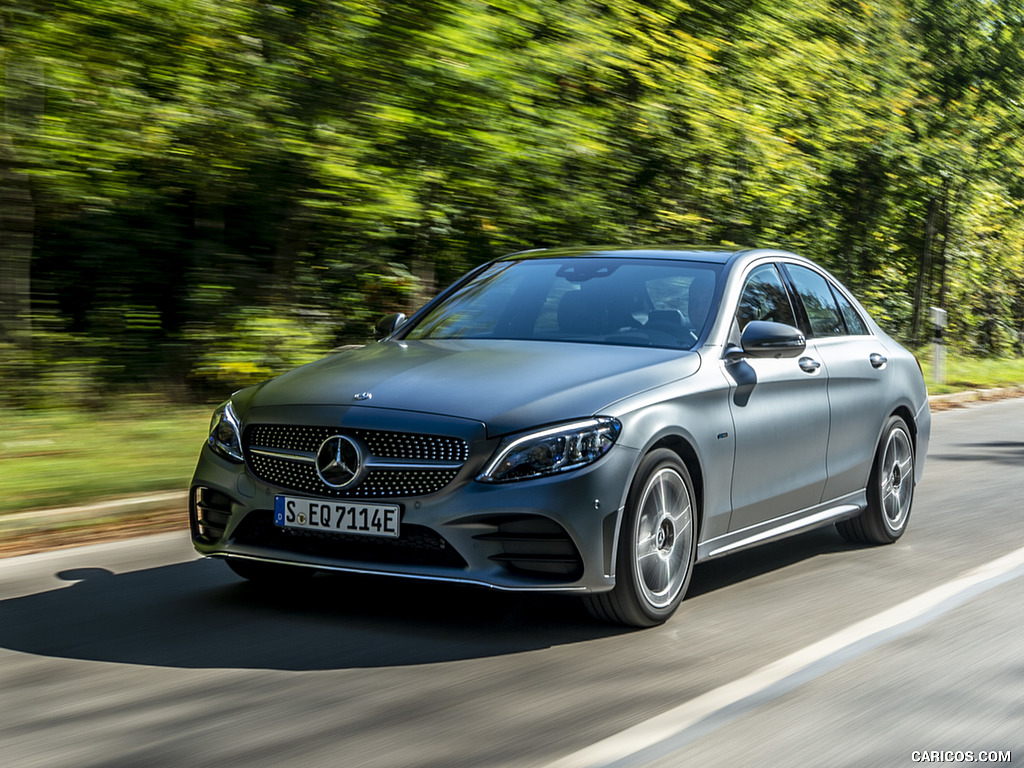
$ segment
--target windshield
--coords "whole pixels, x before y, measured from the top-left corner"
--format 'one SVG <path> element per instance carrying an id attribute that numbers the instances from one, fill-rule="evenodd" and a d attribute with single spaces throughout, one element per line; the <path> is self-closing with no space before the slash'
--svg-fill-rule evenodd
<path id="1" fill-rule="evenodd" d="M 710 310 L 720 266 L 701 262 L 604 258 L 561 258 L 495 262 L 436 305 L 401 336 L 406 339 L 505 339 L 576 342 L 689 349 L 695 345 L 711 315 Z"/>

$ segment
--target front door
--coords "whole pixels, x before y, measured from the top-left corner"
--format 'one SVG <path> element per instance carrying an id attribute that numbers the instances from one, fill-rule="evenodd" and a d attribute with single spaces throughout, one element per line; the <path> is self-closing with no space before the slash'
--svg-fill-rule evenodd
<path id="1" fill-rule="evenodd" d="M 735 434 L 735 454 L 730 531 L 737 531 L 766 522 L 820 503 L 826 480 L 826 461 L 830 423 L 827 369 L 811 345 L 800 357 L 781 359 L 746 359 L 724 366 L 731 383 L 730 402 Z M 767 263 L 754 268 L 747 279 L 736 314 L 736 333 L 752 320 L 766 320 L 796 325 L 794 312 L 777 267 Z"/>

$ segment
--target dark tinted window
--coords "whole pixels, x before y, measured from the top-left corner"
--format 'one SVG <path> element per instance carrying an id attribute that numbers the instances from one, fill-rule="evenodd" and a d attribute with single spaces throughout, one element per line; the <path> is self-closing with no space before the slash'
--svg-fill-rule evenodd
<path id="1" fill-rule="evenodd" d="M 741 332 L 750 321 L 770 321 L 795 325 L 795 316 L 787 292 L 775 265 L 764 265 L 754 269 L 747 279 L 737 311 L 736 318 Z"/>
<path id="2" fill-rule="evenodd" d="M 846 326 L 833 294 L 825 278 L 816 272 L 798 265 L 786 265 L 808 317 L 812 334 L 817 337 L 839 336 L 847 334 Z"/>
<path id="3" fill-rule="evenodd" d="M 409 339 L 483 338 L 543 340 L 679 348 L 691 348 L 708 322 L 720 267 L 712 264 L 680 261 L 580 257 L 559 259 L 531 259 L 493 264 L 438 304 L 401 337 Z"/>

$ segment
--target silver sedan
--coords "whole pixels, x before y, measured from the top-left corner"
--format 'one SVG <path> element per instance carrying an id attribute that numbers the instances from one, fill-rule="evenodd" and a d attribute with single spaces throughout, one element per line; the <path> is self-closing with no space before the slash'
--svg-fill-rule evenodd
<path id="1" fill-rule="evenodd" d="M 930 421 L 925 384 L 916 358 L 880 329 L 849 291 L 820 266 L 802 257 L 774 250 L 592 249 L 537 250 L 511 255 L 475 269 L 409 318 L 397 314 L 381 320 L 376 344 L 335 354 L 234 394 L 216 412 L 191 486 L 190 513 L 194 547 L 255 582 L 287 588 L 318 570 L 365 573 L 474 584 L 504 590 L 578 592 L 596 617 L 633 626 L 657 625 L 673 615 L 688 589 L 695 563 L 832 523 L 851 542 L 886 545 L 905 533 L 928 442 Z"/>

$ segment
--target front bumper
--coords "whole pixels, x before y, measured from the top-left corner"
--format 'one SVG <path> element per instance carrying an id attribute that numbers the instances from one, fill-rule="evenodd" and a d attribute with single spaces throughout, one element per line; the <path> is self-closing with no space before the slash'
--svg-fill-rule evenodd
<path id="1" fill-rule="evenodd" d="M 618 444 L 593 465 L 557 476 L 502 484 L 483 484 L 472 480 L 486 456 L 471 459 L 452 483 L 433 495 L 385 500 L 401 506 L 401 537 L 397 540 L 370 536 L 291 531 L 272 524 L 275 495 L 308 495 L 262 482 L 245 465 L 231 463 L 204 446 L 194 477 L 190 497 L 190 519 L 194 546 L 200 554 L 216 557 L 235 557 L 311 567 L 324 570 L 365 573 L 463 583 L 517 591 L 601 592 L 613 588 L 616 538 L 628 484 L 639 458 L 636 450 Z"/>

